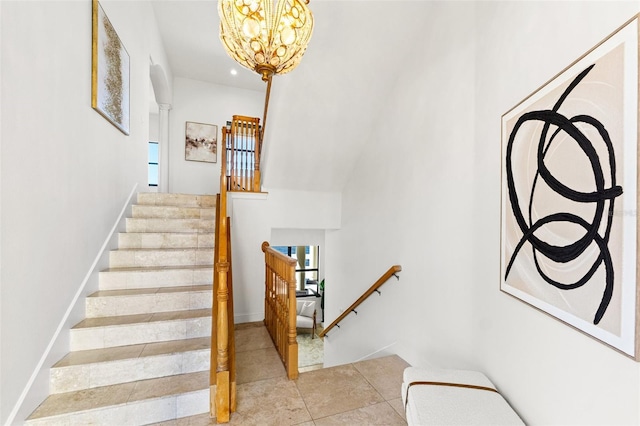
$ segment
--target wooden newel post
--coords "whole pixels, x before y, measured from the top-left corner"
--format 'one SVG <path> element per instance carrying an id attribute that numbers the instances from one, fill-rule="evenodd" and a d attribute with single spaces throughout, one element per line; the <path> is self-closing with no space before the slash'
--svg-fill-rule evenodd
<path id="1" fill-rule="evenodd" d="M 217 320 L 217 355 L 216 378 L 216 418 L 218 423 L 225 423 L 229 421 L 230 417 L 230 391 L 229 368 L 229 355 L 228 350 L 229 346 L 228 325 L 228 299 L 227 276 L 229 268 L 228 262 L 219 262 L 216 266 L 219 284 L 217 294 L 218 315 Z"/>

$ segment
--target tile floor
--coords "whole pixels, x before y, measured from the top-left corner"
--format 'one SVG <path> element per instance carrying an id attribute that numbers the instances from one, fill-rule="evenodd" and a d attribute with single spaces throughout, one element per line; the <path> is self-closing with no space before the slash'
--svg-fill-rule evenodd
<path id="1" fill-rule="evenodd" d="M 386 357 L 339 366 L 302 372 L 297 380 L 291 381 L 286 378 L 285 371 L 265 327 L 254 323 L 239 326 L 236 332 L 237 368 L 237 411 L 231 415 L 230 425 L 406 425 L 400 394 L 403 370 L 410 365 L 397 356 Z M 216 424 L 215 419 L 210 419 L 208 414 L 194 416 L 155 424 L 155 426 L 195 426 Z"/>

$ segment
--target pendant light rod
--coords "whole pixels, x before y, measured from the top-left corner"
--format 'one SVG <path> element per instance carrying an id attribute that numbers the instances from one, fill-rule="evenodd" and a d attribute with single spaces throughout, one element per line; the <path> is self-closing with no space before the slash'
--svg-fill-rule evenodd
<path id="1" fill-rule="evenodd" d="M 273 74 L 267 76 L 267 85 L 265 97 L 264 113 L 263 114 L 262 128 L 260 132 L 259 154 L 261 155 L 262 143 L 264 139 L 264 135 L 265 131 L 267 118 L 268 109 Z"/>

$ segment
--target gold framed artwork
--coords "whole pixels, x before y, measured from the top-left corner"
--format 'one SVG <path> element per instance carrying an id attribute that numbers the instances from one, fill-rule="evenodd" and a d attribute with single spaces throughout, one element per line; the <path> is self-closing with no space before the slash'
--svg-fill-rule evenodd
<path id="1" fill-rule="evenodd" d="M 502 116 L 501 239 L 501 290 L 558 319 L 629 356 L 638 360 L 638 208 L 638 15 Z"/>
<path id="2" fill-rule="evenodd" d="M 217 159 L 217 125 L 192 122 L 186 122 L 185 129 L 185 160 L 216 163 Z"/>
<path id="3" fill-rule="evenodd" d="M 130 134 L 130 61 L 129 56 L 119 37 L 100 4 L 97 0 L 93 0 L 92 13 L 92 107 L 117 128 L 126 135 Z"/>

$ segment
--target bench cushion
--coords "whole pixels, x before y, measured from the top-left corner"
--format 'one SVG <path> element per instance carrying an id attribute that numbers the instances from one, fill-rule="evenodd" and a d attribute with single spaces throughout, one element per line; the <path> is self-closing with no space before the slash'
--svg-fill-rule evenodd
<path id="1" fill-rule="evenodd" d="M 402 390 L 402 397 L 408 424 L 415 425 L 524 425 L 520 418 L 501 395 L 495 391 L 495 387 L 485 375 L 477 371 L 426 369 L 410 367 L 404 370 Z M 409 385 L 418 382 L 430 382 L 435 384 L 419 384 Z M 476 388 L 460 387 L 455 385 L 468 385 Z"/>

